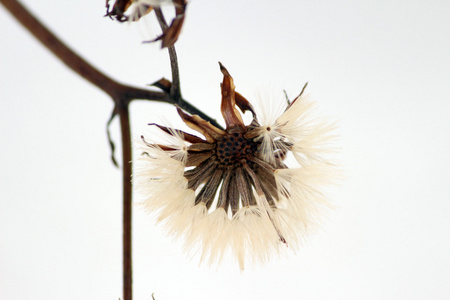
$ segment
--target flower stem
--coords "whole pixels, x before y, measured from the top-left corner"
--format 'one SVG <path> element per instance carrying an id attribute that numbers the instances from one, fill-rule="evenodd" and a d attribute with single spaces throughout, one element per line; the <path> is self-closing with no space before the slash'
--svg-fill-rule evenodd
<path id="1" fill-rule="evenodd" d="M 118 107 L 118 111 L 120 118 L 122 141 L 122 156 L 123 178 L 123 292 L 124 300 L 132 300 L 132 183 L 131 179 L 132 167 L 132 159 L 130 126 L 128 104 L 121 107 Z"/>
<path id="2" fill-rule="evenodd" d="M 169 51 L 171 60 L 173 87 L 169 93 L 142 89 L 122 84 L 101 72 L 68 47 L 49 30 L 23 6 L 16 0 L 0 0 L 1 4 L 37 39 L 61 61 L 73 71 L 108 94 L 113 100 L 115 104 L 115 113 L 120 116 L 122 139 L 123 165 L 123 300 L 132 300 L 132 188 L 131 179 L 132 161 L 129 116 L 129 103 L 136 99 L 164 102 L 177 105 L 191 114 L 196 114 L 220 128 L 216 121 L 182 98 L 180 90 L 178 66 L 174 49 Z"/>

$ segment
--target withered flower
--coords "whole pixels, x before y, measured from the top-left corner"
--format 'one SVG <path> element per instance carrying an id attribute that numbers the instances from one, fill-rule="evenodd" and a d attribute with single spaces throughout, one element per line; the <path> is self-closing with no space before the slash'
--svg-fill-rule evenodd
<path id="1" fill-rule="evenodd" d="M 278 115 L 267 120 L 259 119 L 254 108 L 242 95 L 235 91 L 233 79 L 221 63 L 220 68 L 223 74 L 221 110 L 227 129 L 221 130 L 195 115 L 189 115 L 178 108 L 178 113 L 187 126 L 200 133 L 201 137 L 179 130 L 155 124 L 166 139 L 166 144 L 158 144 L 142 136 L 141 146 L 142 154 L 139 159 L 134 177 L 138 190 L 146 197 L 142 204 L 150 211 L 156 213 L 158 222 L 163 222 L 172 236 L 185 238 L 187 250 L 191 252 L 201 249 L 201 260 L 208 259 L 210 263 L 219 263 L 226 252 L 230 251 L 237 259 L 242 271 L 246 256 L 261 262 L 266 261 L 284 245 L 295 248 L 311 226 L 315 224 L 320 213 L 320 208 L 327 205 L 324 195 L 316 189 L 330 182 L 332 166 L 328 161 L 328 148 L 334 126 L 322 121 L 311 114 L 314 105 L 302 93 Z M 238 108 L 244 113 L 248 110 L 253 116 L 252 122 L 246 126 Z M 291 159 L 296 166 L 288 168 L 286 160 Z"/>
<path id="2" fill-rule="evenodd" d="M 110 9 L 109 0 L 106 0 L 107 12 L 105 16 L 109 16 L 111 18 L 115 17 L 116 21 L 123 22 L 130 21 L 134 22 L 139 20 L 144 16 L 148 14 L 156 8 L 158 8 L 166 4 L 172 4 L 175 8 L 175 17 L 167 28 L 164 29 L 162 34 L 156 38 L 147 42 L 162 41 L 161 48 L 172 47 L 178 39 L 184 22 L 187 4 L 187 0 L 116 0 L 111 10 Z"/>

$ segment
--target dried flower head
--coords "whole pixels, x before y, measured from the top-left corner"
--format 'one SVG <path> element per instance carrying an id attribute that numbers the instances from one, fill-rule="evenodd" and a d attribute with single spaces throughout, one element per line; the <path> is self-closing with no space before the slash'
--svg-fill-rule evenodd
<path id="1" fill-rule="evenodd" d="M 153 40 L 145 41 L 147 43 L 149 42 L 162 41 L 161 48 L 172 47 L 178 39 L 184 22 L 186 8 L 187 6 L 187 0 L 116 0 L 111 10 L 110 9 L 109 0 L 106 1 L 107 12 L 105 16 L 113 17 L 120 22 L 130 21 L 134 22 L 139 20 L 144 16 L 148 14 L 155 9 L 168 4 L 175 6 L 175 17 L 167 28 L 164 29 L 162 34 Z M 126 16 L 125 12 L 130 13 Z"/>
<path id="2" fill-rule="evenodd" d="M 216 127 L 195 115 L 189 115 L 178 108 L 178 113 L 187 126 L 204 136 L 200 137 L 179 130 L 154 124 L 162 131 L 166 139 L 166 144 L 158 144 L 142 137 L 142 151 L 134 177 L 139 191 L 146 197 L 142 204 L 149 210 L 156 213 L 158 222 L 164 222 L 172 236 L 185 238 L 187 250 L 201 249 L 201 260 L 207 260 L 211 263 L 218 263 L 228 250 L 237 258 L 242 271 L 246 256 L 261 262 L 267 261 L 273 253 L 277 253 L 283 244 L 295 248 L 309 227 L 315 224 L 321 207 L 328 205 L 323 195 L 317 188 L 330 181 L 330 164 L 327 160 L 328 146 L 334 126 L 321 121 L 311 114 L 314 105 L 301 94 L 278 116 L 261 120 L 257 116 L 253 107 L 242 95 L 235 91 L 233 79 L 221 63 L 220 68 L 223 74 L 221 111 L 226 124 L 225 131 Z M 252 123 L 245 125 L 238 108 L 244 113 L 248 110 L 253 116 Z M 288 168 L 284 161 L 291 152 L 298 164 L 293 168 Z"/>

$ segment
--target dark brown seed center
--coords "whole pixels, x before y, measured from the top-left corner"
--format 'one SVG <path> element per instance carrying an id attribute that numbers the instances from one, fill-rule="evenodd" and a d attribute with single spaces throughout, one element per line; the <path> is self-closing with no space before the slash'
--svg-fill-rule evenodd
<path id="1" fill-rule="evenodd" d="M 222 167 L 233 166 L 238 166 L 243 159 L 246 160 L 250 156 L 254 156 L 257 149 L 257 144 L 251 140 L 244 138 L 242 134 L 238 133 L 232 133 L 234 134 L 227 135 L 217 142 L 216 153 L 217 159 Z"/>

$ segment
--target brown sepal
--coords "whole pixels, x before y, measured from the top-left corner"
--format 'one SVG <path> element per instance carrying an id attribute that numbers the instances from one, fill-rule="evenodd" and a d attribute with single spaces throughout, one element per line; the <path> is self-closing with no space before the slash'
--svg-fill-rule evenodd
<path id="1" fill-rule="evenodd" d="M 226 68 L 219 62 L 221 72 L 224 75 L 222 84 L 221 85 L 222 96 L 221 109 L 222 114 L 226 124 L 227 131 L 232 128 L 239 128 L 239 131 L 244 132 L 245 130 L 245 126 L 241 116 L 238 110 L 236 109 L 235 88 L 233 80 Z M 246 100 L 241 102 L 244 106 Z M 245 99 L 243 97 L 239 100 Z"/>
<path id="2" fill-rule="evenodd" d="M 205 161 L 210 158 L 213 154 L 213 152 L 212 151 L 200 152 L 194 152 L 188 151 L 187 161 L 186 162 L 185 167 L 198 166 Z"/>
<path id="3" fill-rule="evenodd" d="M 215 143 L 206 143 L 206 141 L 203 143 L 196 143 L 189 146 L 188 150 L 190 151 L 194 151 L 198 152 L 212 150 L 217 147 Z"/>
<path id="4" fill-rule="evenodd" d="M 186 141 L 193 144 L 198 143 L 206 143 L 208 142 L 204 140 L 199 137 L 196 136 L 177 129 L 170 128 L 156 124 L 157 123 L 151 123 L 147 125 L 155 126 L 159 127 L 158 128 L 171 135 L 173 135 L 173 133 L 177 133 L 178 134 Z"/>
<path id="5" fill-rule="evenodd" d="M 229 202 L 228 193 L 232 175 L 233 173 L 230 169 L 226 169 L 224 174 L 224 178 L 222 184 L 219 194 L 217 206 L 217 208 L 222 208 L 226 211 L 227 211 L 230 203 Z M 239 197 L 239 195 L 236 196 Z"/>
<path id="6" fill-rule="evenodd" d="M 188 189 L 191 189 L 195 191 L 202 183 L 209 179 L 211 175 L 216 168 L 215 163 L 212 159 L 207 159 L 202 163 L 194 169 L 185 171 L 184 176 L 188 181 Z"/>
<path id="7" fill-rule="evenodd" d="M 244 114 L 246 111 L 250 111 L 255 119 L 256 115 L 253 107 L 248 100 L 239 93 L 237 92 L 235 92 L 235 100 L 236 104 Z"/>
<path id="8" fill-rule="evenodd" d="M 256 201 L 252 190 L 252 183 L 249 177 L 244 174 L 243 170 L 240 168 L 235 169 L 238 187 L 238 188 L 242 203 L 243 206 L 256 205 Z"/>
<path id="9" fill-rule="evenodd" d="M 178 113 L 187 126 L 201 133 L 206 139 L 209 143 L 213 143 L 227 133 L 212 125 L 211 123 L 204 120 L 197 115 L 192 116 L 185 113 L 178 107 L 177 108 Z"/>
<path id="10" fill-rule="evenodd" d="M 170 93 L 170 91 L 172 84 L 169 80 L 163 77 L 164 78 L 162 78 L 156 82 L 150 85 L 161 89 L 163 91 L 167 93 Z"/>
<path id="11" fill-rule="evenodd" d="M 226 196 L 225 198 L 227 202 L 228 203 L 225 204 L 227 208 L 229 206 L 231 207 L 232 217 L 236 214 L 239 209 L 239 189 L 236 174 L 232 174 L 228 184 L 228 189 L 223 192 L 226 192 Z"/>
<path id="12" fill-rule="evenodd" d="M 216 169 L 212 175 L 197 195 L 195 201 L 196 205 L 201 202 L 205 203 L 205 204 L 208 210 L 213 202 L 216 193 L 222 180 L 224 171 L 220 169 Z"/>
<path id="13" fill-rule="evenodd" d="M 158 147 L 162 150 L 167 151 L 171 151 L 176 150 L 176 149 L 169 146 L 158 144 L 153 144 L 146 141 L 143 135 L 141 135 L 141 140 L 147 145 L 145 146 L 152 147 Z"/>

